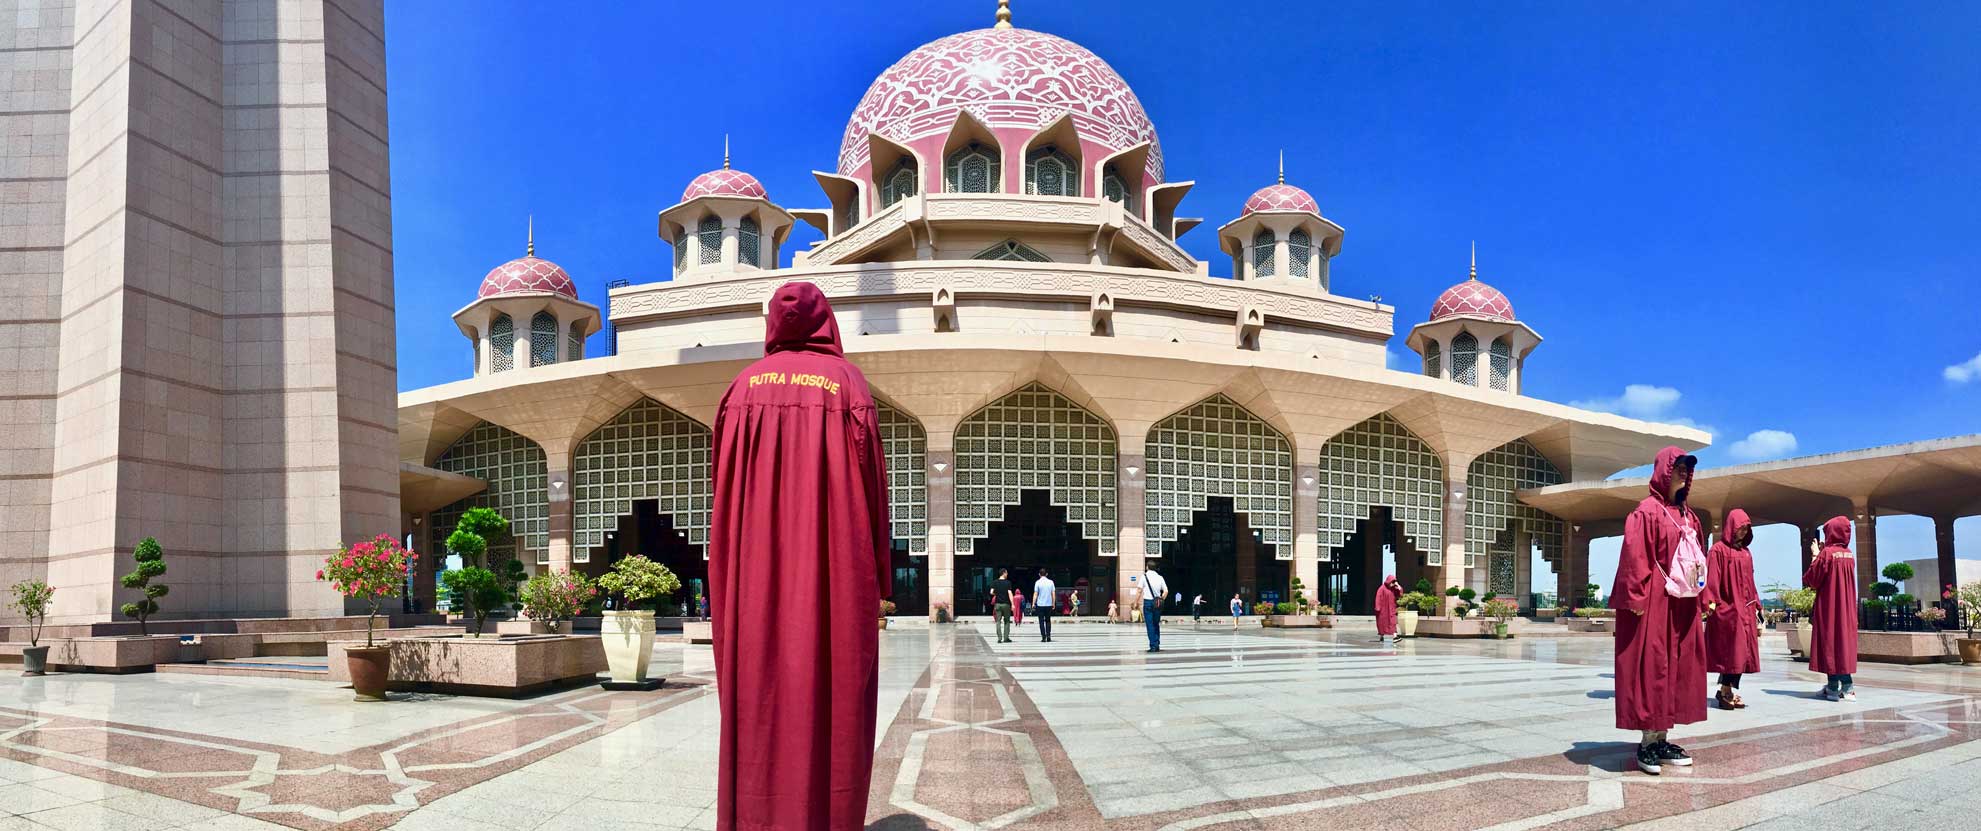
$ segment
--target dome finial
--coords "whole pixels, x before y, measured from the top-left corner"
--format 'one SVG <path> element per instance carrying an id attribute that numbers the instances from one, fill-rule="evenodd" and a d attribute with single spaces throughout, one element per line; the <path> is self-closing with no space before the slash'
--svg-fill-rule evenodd
<path id="1" fill-rule="evenodd" d="M 730 156 L 729 135 L 725 134 L 724 139 L 723 162 L 723 169 L 730 169 Z"/>
<path id="2" fill-rule="evenodd" d="M 994 28 L 999 29 L 1010 29 L 1014 28 L 1011 22 L 1010 0 L 999 0 Z"/>
<path id="3" fill-rule="evenodd" d="M 1476 240 L 1471 243 L 1471 262 L 1468 280 L 1476 281 L 1477 277 L 1476 260 Z"/>
<path id="4" fill-rule="evenodd" d="M 526 252 L 526 257 L 534 257 L 533 222 L 533 213 L 526 220 L 526 235 L 527 239 Z"/>
<path id="5" fill-rule="evenodd" d="M 1278 158 L 1278 184 L 1284 184 L 1284 152 L 1281 148 Z"/>

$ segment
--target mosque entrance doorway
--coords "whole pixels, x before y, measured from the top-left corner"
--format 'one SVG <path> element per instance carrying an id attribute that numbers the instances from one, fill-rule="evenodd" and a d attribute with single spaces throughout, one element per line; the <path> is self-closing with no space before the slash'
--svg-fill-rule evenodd
<path id="1" fill-rule="evenodd" d="M 1114 583 L 1114 560 L 1100 556 L 1097 543 L 1082 537 L 1080 524 L 1068 522 L 1065 509 L 1051 504 L 1048 491 L 1028 489 L 1021 493 L 1019 504 L 1005 506 L 1003 520 L 991 523 L 988 535 L 975 541 L 972 556 L 957 558 L 955 594 L 958 615 L 990 615 L 991 588 L 999 569 L 1009 569 L 1014 587 L 1025 594 L 1030 605 L 1041 601 L 1032 597 L 1032 587 L 1043 568 L 1060 590 L 1054 606 L 1063 612 L 1069 601 L 1075 602 L 1080 615 L 1105 611 Z"/>
<path id="2" fill-rule="evenodd" d="M 1177 541 L 1163 543 L 1163 557 L 1152 562 L 1170 587 L 1170 597 L 1164 599 L 1164 614 L 1187 614 L 1196 595 L 1204 596 L 1206 613 L 1227 614 L 1230 599 L 1236 592 L 1249 612 L 1254 603 L 1289 601 L 1290 561 L 1277 560 L 1271 546 L 1263 543 L 1260 532 L 1250 527 L 1245 515 L 1235 512 L 1233 498 L 1209 497 L 1206 509 L 1194 513 L 1191 525 L 1178 529 Z"/>
<path id="3" fill-rule="evenodd" d="M 632 511 L 619 517 L 615 529 L 606 534 L 603 544 L 592 549 L 589 563 L 575 564 L 574 568 L 596 578 L 607 572 L 615 562 L 625 556 L 641 555 L 666 567 L 680 580 L 681 588 L 670 597 L 657 599 L 652 607 L 664 617 L 668 614 L 667 607 L 671 606 L 676 614 L 692 613 L 692 598 L 708 592 L 708 566 L 702 546 L 691 544 L 676 526 L 673 517 L 660 511 L 658 499 L 632 501 Z"/>
<path id="4" fill-rule="evenodd" d="M 1338 547 L 1331 550 L 1329 560 L 1320 564 L 1322 602 L 1334 606 L 1339 615 L 1373 615 L 1375 592 L 1386 574 L 1395 573 L 1407 592 L 1425 572 L 1423 554 L 1403 535 L 1401 525 L 1392 520 L 1391 509 L 1385 506 L 1373 506 L 1368 518 L 1357 521 L 1355 531 Z"/>

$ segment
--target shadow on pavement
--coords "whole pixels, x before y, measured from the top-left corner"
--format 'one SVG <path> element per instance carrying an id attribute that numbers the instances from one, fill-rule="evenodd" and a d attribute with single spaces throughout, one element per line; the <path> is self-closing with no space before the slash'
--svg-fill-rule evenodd
<path id="1" fill-rule="evenodd" d="M 1564 753 L 1563 757 L 1574 764 L 1592 766 L 1606 771 L 1622 773 L 1635 770 L 1635 753 L 1637 745 L 1632 742 L 1575 742 L 1571 749 Z"/>

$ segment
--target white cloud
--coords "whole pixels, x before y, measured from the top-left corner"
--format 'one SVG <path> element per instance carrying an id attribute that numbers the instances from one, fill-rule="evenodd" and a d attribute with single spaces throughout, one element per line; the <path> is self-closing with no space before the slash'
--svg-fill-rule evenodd
<path id="1" fill-rule="evenodd" d="M 1748 461 L 1781 458 L 1794 453 L 1798 447 L 1797 439 L 1792 433 L 1773 429 L 1763 429 L 1751 433 L 1745 438 L 1735 442 L 1729 447 L 1730 453 L 1736 458 Z"/>
<path id="2" fill-rule="evenodd" d="M 1393 370 L 1408 371 L 1418 371 L 1421 367 L 1414 353 L 1409 354 L 1401 353 L 1391 347 L 1385 346 L 1386 367 Z"/>
<path id="3" fill-rule="evenodd" d="M 1632 418 L 1694 428 L 1712 434 L 1719 432 L 1714 428 L 1686 417 L 1677 416 L 1673 413 L 1683 394 L 1675 388 L 1645 384 L 1631 384 L 1626 386 L 1622 394 L 1611 398 L 1571 401 L 1570 406 L 1622 415 Z"/>
<path id="4" fill-rule="evenodd" d="M 1944 367 L 1943 376 L 1947 381 L 1954 383 L 1966 383 L 1981 377 L 1981 354 L 1977 354 L 1974 358 L 1962 363 Z"/>

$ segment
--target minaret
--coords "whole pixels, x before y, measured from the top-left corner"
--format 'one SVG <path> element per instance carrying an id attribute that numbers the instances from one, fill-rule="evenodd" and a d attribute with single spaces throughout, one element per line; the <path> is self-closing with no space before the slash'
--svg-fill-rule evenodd
<path id="1" fill-rule="evenodd" d="M 723 160 L 722 169 L 727 170 L 731 168 L 730 149 L 730 138 L 728 134 L 725 134 L 724 139 Z"/>
<path id="2" fill-rule="evenodd" d="M 526 251 L 526 257 L 534 257 L 533 222 L 533 213 L 526 219 L 526 234 L 527 238 Z"/>
<path id="3" fill-rule="evenodd" d="M 1285 183 L 1284 170 L 1284 151 L 1281 149 L 1278 156 L 1278 170 L 1277 183 L 1282 185 Z"/>
<path id="4" fill-rule="evenodd" d="M 1471 242 L 1471 259 L 1469 273 L 1469 280 L 1473 281 L 1477 281 L 1476 258 L 1476 241 Z"/>

